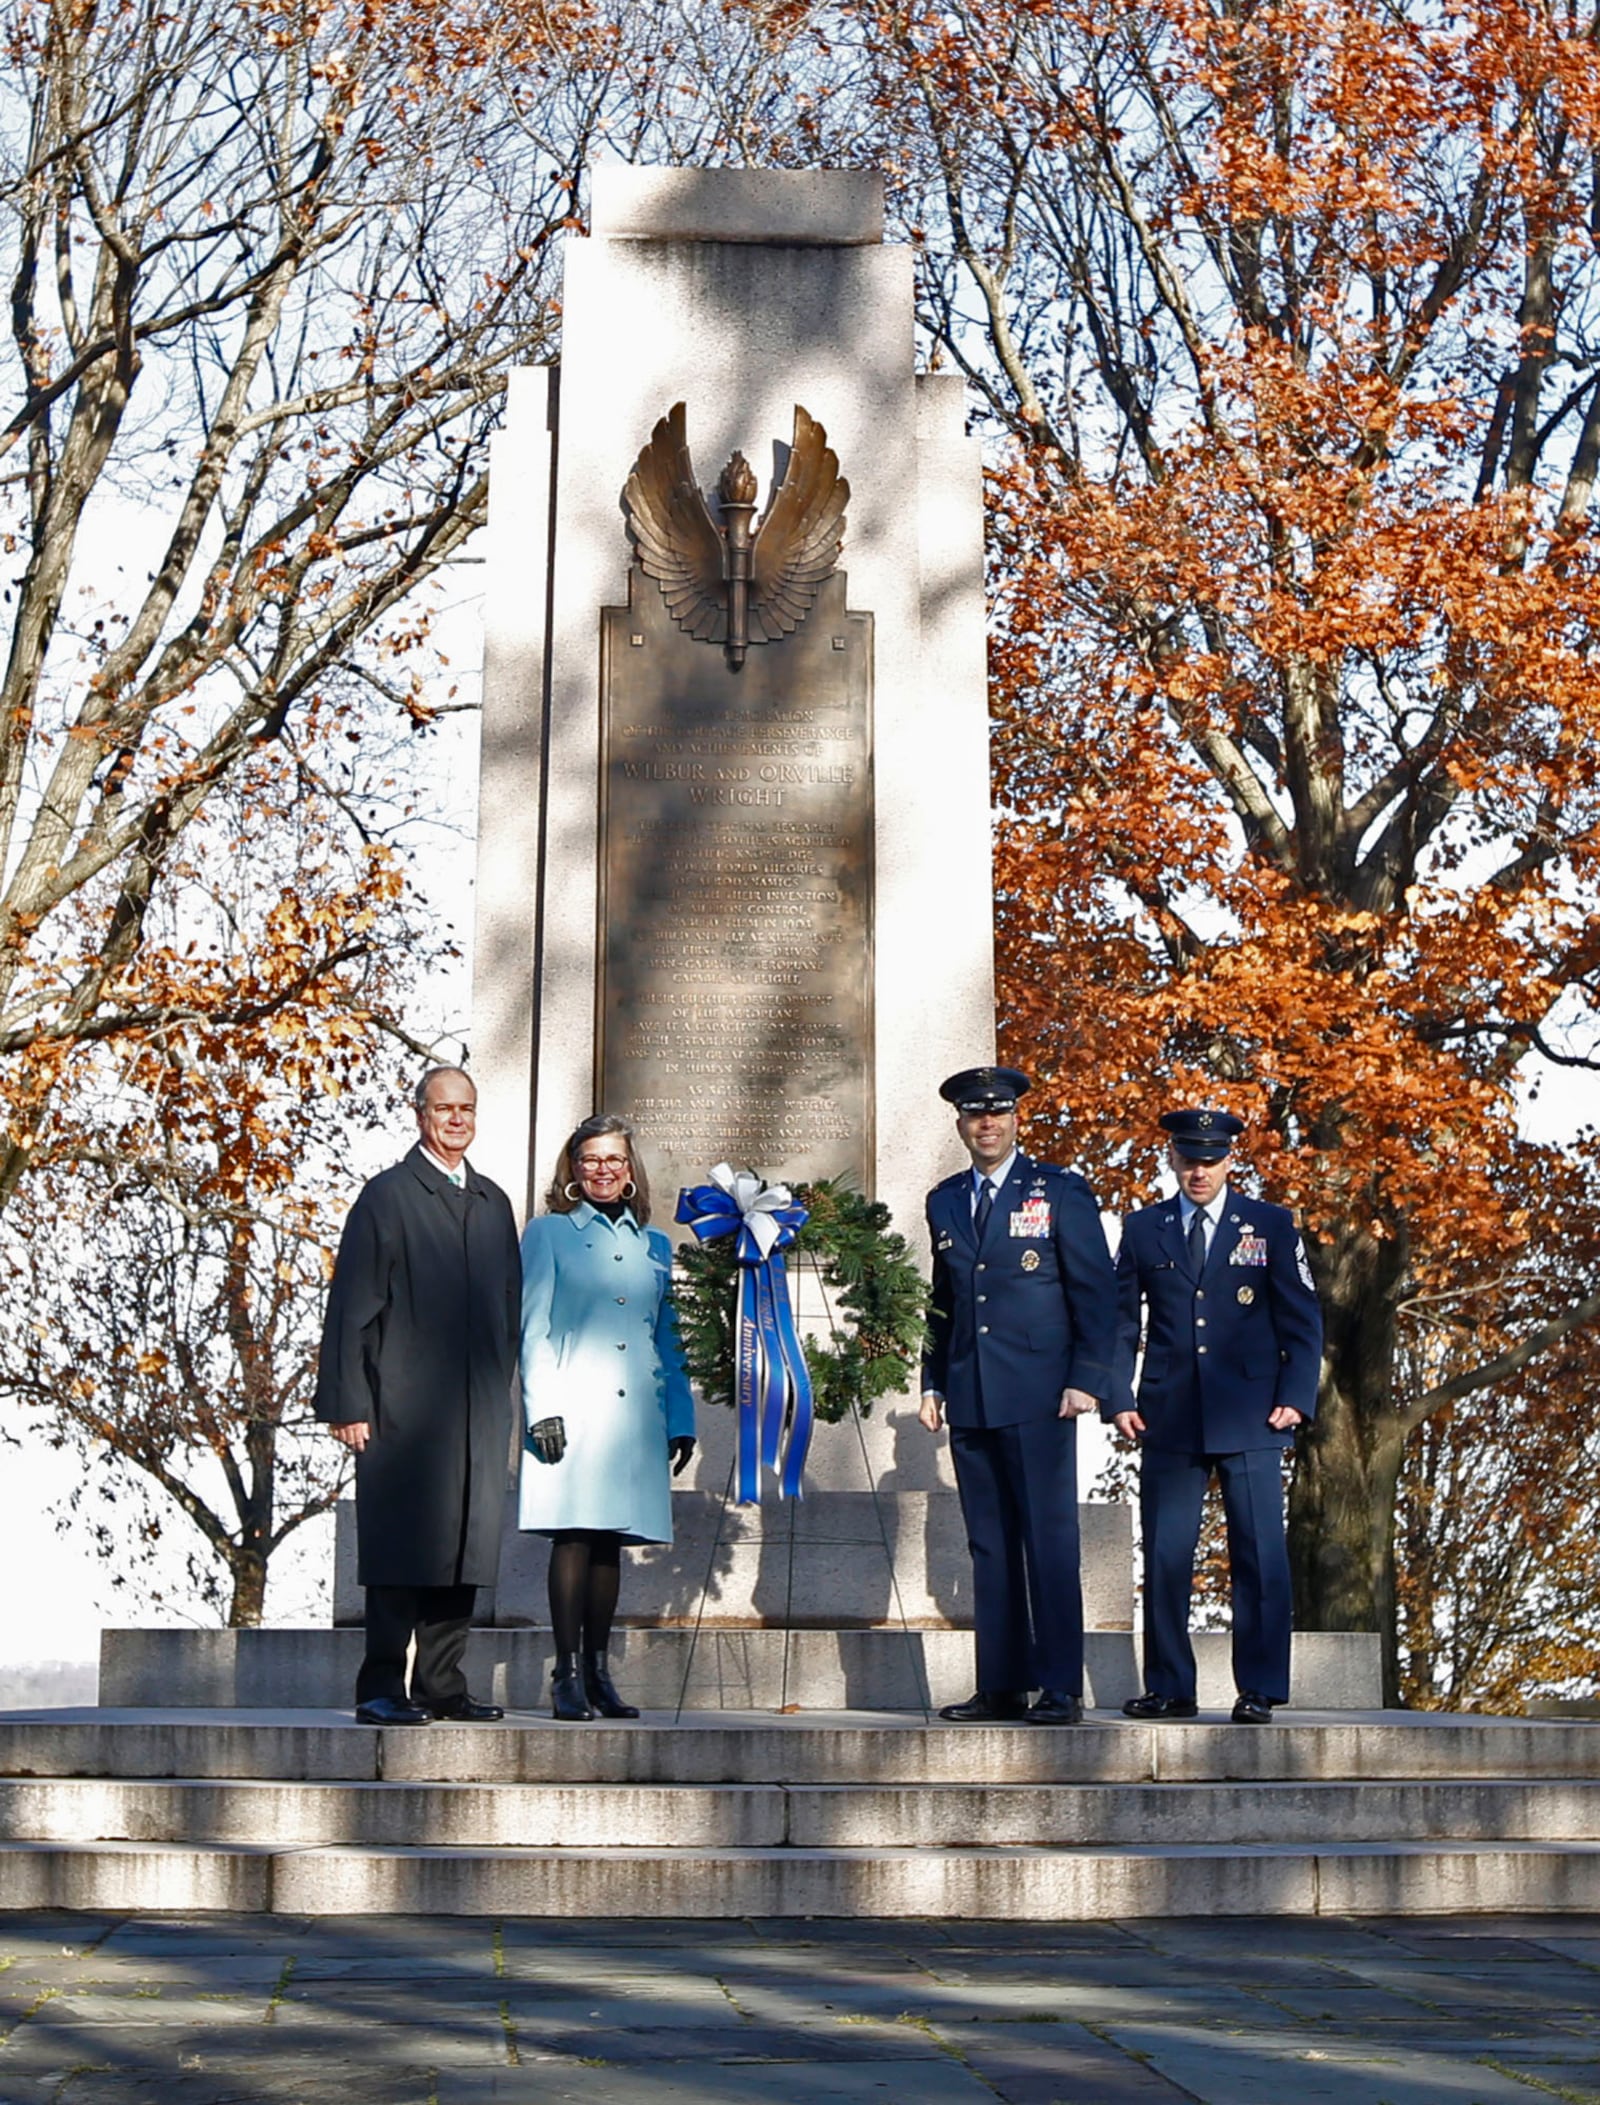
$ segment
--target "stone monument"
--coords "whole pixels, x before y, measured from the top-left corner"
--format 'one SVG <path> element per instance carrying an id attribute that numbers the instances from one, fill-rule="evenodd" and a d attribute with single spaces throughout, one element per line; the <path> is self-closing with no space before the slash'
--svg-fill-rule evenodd
<path id="1" fill-rule="evenodd" d="M 915 371 L 912 252 L 884 241 L 880 175 L 600 167 L 594 171 L 592 231 L 566 246 L 561 364 L 515 374 L 492 460 L 472 1063 L 481 1093 L 476 1159 L 529 1212 L 537 1209 L 562 1140 L 596 1107 L 635 1119 L 665 1224 L 676 1191 L 727 1159 L 777 1181 L 839 1175 L 883 1202 L 924 1261 L 924 1193 L 964 1160 L 938 1082 L 994 1053 L 994 1009 L 981 470 L 960 378 Z M 622 1613 L 725 1625 L 967 1622 L 971 1579 L 945 1444 L 922 1431 L 910 1396 L 865 1424 L 818 1427 L 800 1506 L 728 1507 L 733 1413 L 707 1402 L 696 1465 L 675 1498 L 677 1544 L 628 1559 Z M 1132 1616 L 1127 1514 L 1090 1511 L 1090 1621 L 1126 1631 Z M 502 1625 L 542 1619 L 544 1546 L 509 1522 L 494 1615 Z M 347 1541 L 335 1613 L 360 1613 Z"/>
<path id="2" fill-rule="evenodd" d="M 959 378 L 914 371 L 911 252 L 883 242 L 882 178 L 874 174 L 600 168 L 595 169 L 592 234 L 567 246 L 561 366 L 517 374 L 493 460 L 473 1054 L 482 1092 L 479 1152 L 533 1208 L 564 1135 L 601 1100 L 636 1117 L 663 1187 L 692 1180 L 730 1152 L 770 1176 L 849 1172 L 918 1235 L 924 1191 L 952 1166 L 952 1135 L 935 1091 L 945 1073 L 993 1054 L 993 981 L 980 464 Z M 819 429 L 847 487 L 831 569 L 793 628 L 742 653 L 685 630 L 640 555 L 637 512 L 625 494 L 658 425 L 675 419 L 697 503 L 737 453 L 763 505 L 784 485 L 800 417 Z"/>

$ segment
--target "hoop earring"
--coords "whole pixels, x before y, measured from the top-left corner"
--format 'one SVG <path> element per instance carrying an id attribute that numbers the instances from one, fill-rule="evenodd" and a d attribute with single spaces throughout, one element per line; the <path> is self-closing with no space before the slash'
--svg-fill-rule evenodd
<path id="1" fill-rule="evenodd" d="M 622 1196 L 627 1199 L 637 1195 L 638 1188 L 636 1182 L 630 1177 L 624 1188 Z"/>
<path id="2" fill-rule="evenodd" d="M 580 1187 L 574 1181 L 568 1181 L 563 1188 L 563 1196 L 570 1201 L 577 1201 L 582 1195 Z"/>

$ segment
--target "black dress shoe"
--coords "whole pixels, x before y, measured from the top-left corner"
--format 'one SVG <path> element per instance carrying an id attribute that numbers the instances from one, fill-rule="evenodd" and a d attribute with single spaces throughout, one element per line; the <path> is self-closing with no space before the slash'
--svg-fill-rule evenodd
<path id="1" fill-rule="evenodd" d="M 1080 1697 L 1060 1690 L 1044 1689 L 1030 1706 L 1027 1714 L 1030 1721 L 1042 1724 L 1074 1725 L 1082 1722 L 1083 1708 Z"/>
<path id="2" fill-rule="evenodd" d="M 1242 1691 L 1232 1709 L 1232 1722 L 1239 1724 L 1261 1725 L 1271 1723 L 1274 1706 L 1251 1691 Z"/>
<path id="3" fill-rule="evenodd" d="M 980 1690 L 965 1702 L 943 1706 L 938 1715 L 949 1722 L 968 1723 L 1022 1720 L 1029 1715 L 1026 1698 L 1019 1693 L 1006 1691 L 988 1692 Z"/>
<path id="4" fill-rule="evenodd" d="M 1126 1701 L 1122 1707 L 1124 1716 L 1144 1721 L 1194 1719 L 1197 1715 L 1197 1704 L 1192 1700 L 1146 1693 Z"/>
<path id="5" fill-rule="evenodd" d="M 355 1715 L 358 1722 L 380 1726 L 410 1726 L 425 1725 L 432 1721 L 433 1712 L 404 1698 L 377 1697 L 356 1705 Z"/>
<path id="6" fill-rule="evenodd" d="M 488 1722 L 502 1719 L 505 1713 L 501 1706 L 475 1700 L 469 1694 L 442 1702 L 430 1702 L 428 1706 L 434 1717 L 442 1721 L 461 1722 Z"/>

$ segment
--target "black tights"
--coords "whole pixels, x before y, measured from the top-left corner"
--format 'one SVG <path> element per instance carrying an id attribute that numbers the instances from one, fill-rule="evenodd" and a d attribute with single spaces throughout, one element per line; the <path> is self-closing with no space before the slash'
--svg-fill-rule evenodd
<path id="1" fill-rule="evenodd" d="M 621 1538 L 612 1531 L 568 1530 L 553 1535 L 548 1576 L 549 1605 L 557 1655 L 571 1655 L 582 1649 L 600 1653 L 607 1649 L 620 1585 Z"/>

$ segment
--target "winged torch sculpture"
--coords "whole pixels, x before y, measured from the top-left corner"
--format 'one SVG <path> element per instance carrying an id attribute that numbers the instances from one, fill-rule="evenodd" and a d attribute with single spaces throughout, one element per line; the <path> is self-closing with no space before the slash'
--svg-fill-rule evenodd
<path id="1" fill-rule="evenodd" d="M 850 490 L 820 423 L 796 404 L 792 445 L 782 482 L 774 488 L 759 524 L 752 527 L 756 507 L 757 479 L 741 453 L 735 451 L 717 483 L 719 522 L 697 482 L 687 440 L 685 405 L 681 400 L 655 426 L 626 483 L 625 495 L 630 529 L 643 570 L 658 582 L 673 621 L 697 640 L 723 644 L 730 668 L 740 670 L 750 645 L 777 641 L 800 627 L 842 550 Z"/>

